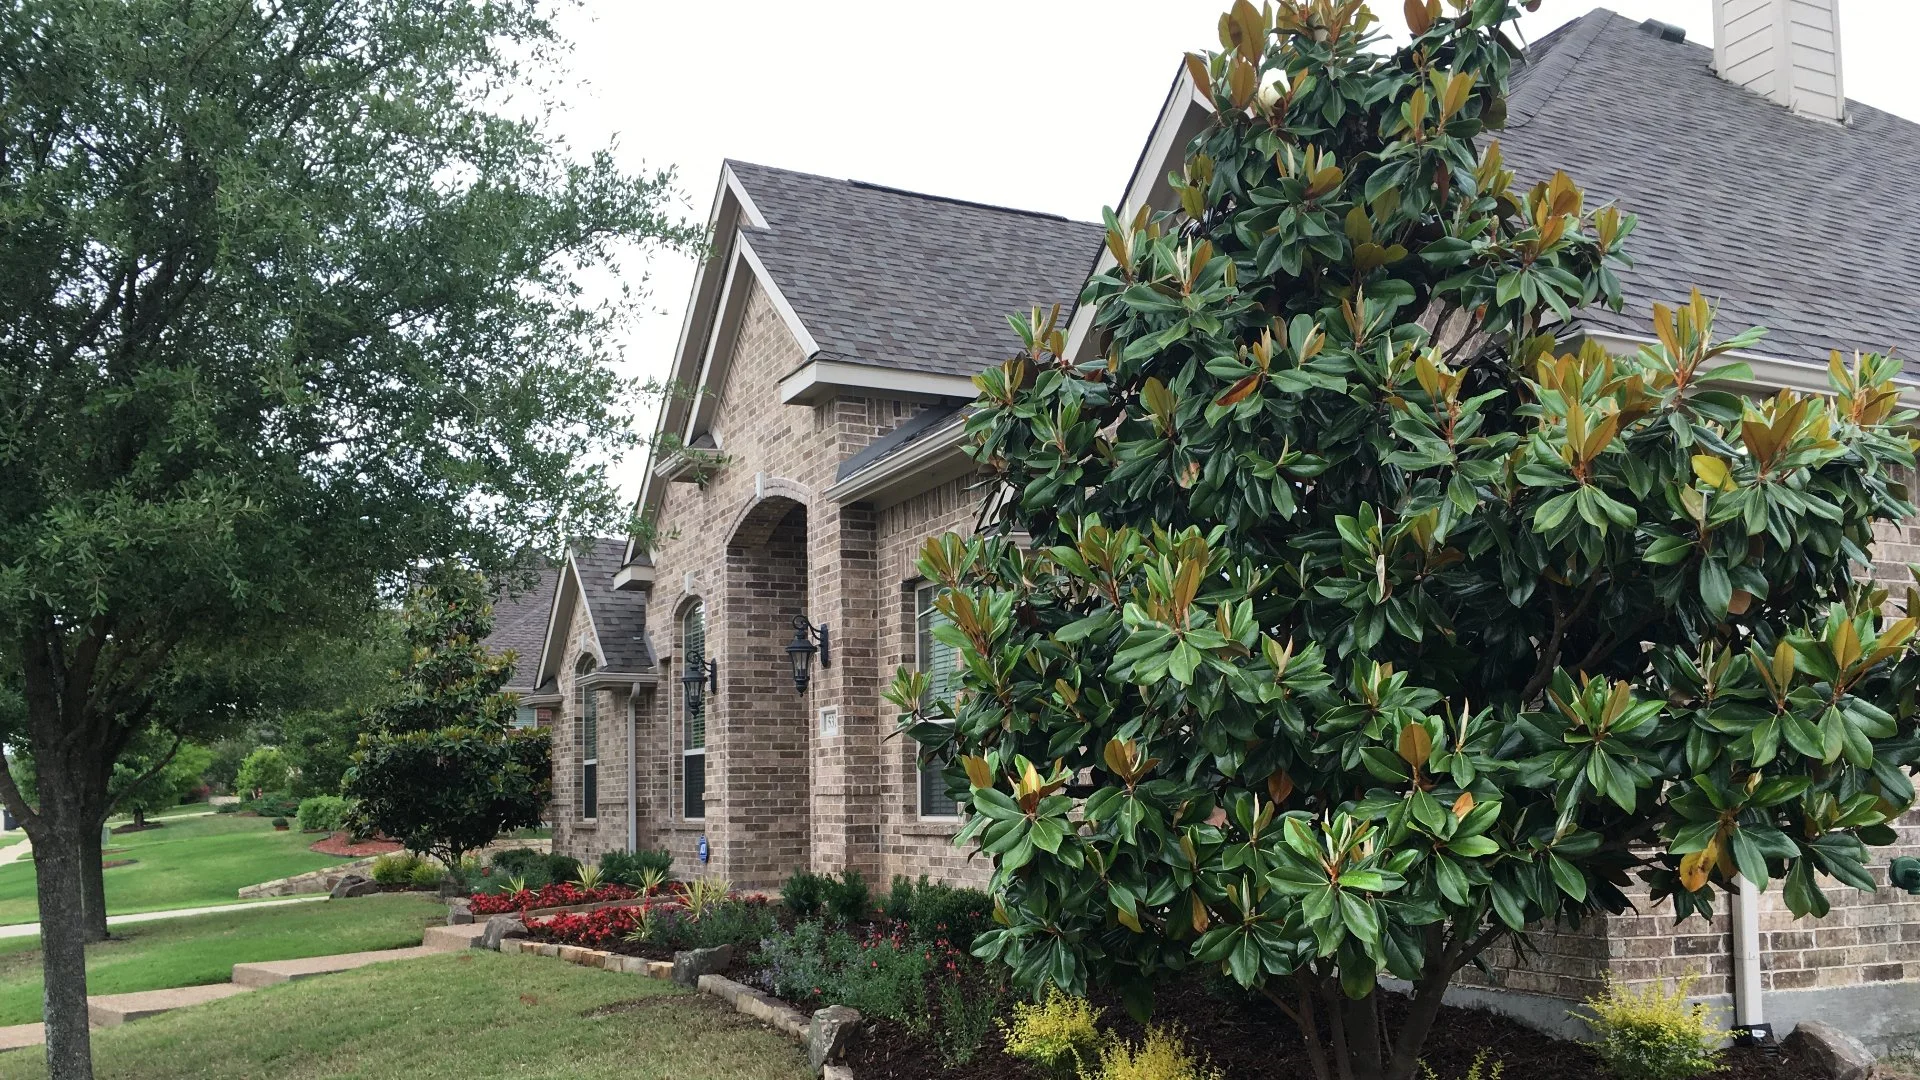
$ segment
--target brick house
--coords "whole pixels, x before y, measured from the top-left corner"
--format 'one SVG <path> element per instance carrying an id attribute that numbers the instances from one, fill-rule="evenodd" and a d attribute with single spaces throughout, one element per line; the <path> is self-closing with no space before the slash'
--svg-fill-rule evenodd
<path id="1" fill-rule="evenodd" d="M 729 161 L 713 199 L 711 255 L 699 271 L 670 376 L 689 391 L 664 405 L 639 503 L 655 529 L 647 541 L 597 541 L 561 569 L 527 704 L 556 711 L 555 848 L 582 857 L 635 846 L 669 848 L 683 874 L 699 870 L 766 887 L 803 868 L 983 881 L 989 868 L 952 847 L 957 808 L 922 776 L 880 693 L 898 665 L 951 670 L 929 631 L 929 595 L 912 564 L 925 537 L 971 526 L 981 502 L 959 440 L 970 375 L 1013 351 L 1005 313 L 1071 299 L 1104 252 L 1097 225 Z M 1687 43 L 1676 29 L 1595 10 L 1535 44 L 1517 75 L 1501 145 L 1523 182 L 1566 168 L 1597 202 L 1613 199 L 1640 216 L 1624 313 L 1583 312 L 1581 331 L 1622 352 L 1650 339 L 1649 306 L 1698 286 L 1719 304 L 1723 328 L 1772 327 L 1751 363 L 1755 389 L 1824 389 L 1828 348 L 1884 348 L 1920 341 L 1920 216 L 1901 212 L 1904 178 L 1920 172 L 1920 127 L 1844 99 L 1834 0 L 1717 0 L 1715 47 Z M 1731 915 L 1679 925 L 1657 910 L 1594 921 L 1578 932 L 1543 932 L 1537 954 L 1496 958 L 1497 976 L 1457 993 L 1552 1029 L 1608 974 L 1632 983 L 1699 973 L 1695 991 L 1711 1001 L 1734 998 L 1736 971 L 1757 972 L 1757 985 L 1738 987 L 1743 1022 L 1764 1012 L 1782 1034 L 1801 1018 L 1825 1018 L 1884 1048 L 1920 1038 L 1920 901 L 1887 888 L 1870 895 L 1836 889 L 1830 917 L 1794 924 L 1774 893 L 1733 904 L 1760 927 L 1758 964 L 1743 965 Z M 1118 208 L 1175 206 L 1164 177 L 1212 113 L 1183 74 L 1176 80 Z M 798 689 L 786 649 L 798 619 L 828 629 L 831 652 Z M 1876 554 L 1890 580 L 1920 558 L 1920 526 L 1887 531 Z M 1092 349 L 1087 311 L 1074 315 L 1071 348 Z M 1920 852 L 1920 817 L 1902 824 L 1903 853 Z"/>

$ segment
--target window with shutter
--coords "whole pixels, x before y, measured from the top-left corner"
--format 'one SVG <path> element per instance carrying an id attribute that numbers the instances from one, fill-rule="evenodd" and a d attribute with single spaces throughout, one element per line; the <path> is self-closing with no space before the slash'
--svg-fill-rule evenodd
<path id="1" fill-rule="evenodd" d="M 940 587 L 929 584 L 916 589 L 917 668 L 928 676 L 927 700 L 951 700 L 961 686 L 958 653 L 952 646 L 939 641 L 934 636 L 934 629 L 948 619 L 933 606 Z M 959 816 L 960 804 L 946 792 L 946 784 L 941 772 L 948 756 L 918 767 L 919 815 L 926 818 L 947 818 Z"/>
<path id="2" fill-rule="evenodd" d="M 704 810 L 707 702 L 704 693 L 698 702 L 688 695 L 686 684 L 681 682 L 683 714 L 683 817 L 688 820 L 704 819 Z M 685 672 L 705 671 L 705 643 L 704 604 L 696 600 L 688 609 L 682 619 L 682 652 Z"/>
<path id="3" fill-rule="evenodd" d="M 598 667 L 592 656 L 582 656 L 576 668 L 575 697 L 578 721 L 575 725 L 576 776 L 579 795 L 579 815 L 582 820 L 595 820 L 597 816 L 597 769 L 598 763 L 597 692 L 585 686 L 586 678 Z"/>

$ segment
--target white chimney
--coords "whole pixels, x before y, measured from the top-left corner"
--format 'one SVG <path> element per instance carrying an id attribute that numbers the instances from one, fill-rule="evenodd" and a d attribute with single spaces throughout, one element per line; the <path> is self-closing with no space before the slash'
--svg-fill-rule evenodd
<path id="1" fill-rule="evenodd" d="M 1714 68 L 1721 77 L 1804 115 L 1835 121 L 1845 120 L 1845 96 L 1842 79 L 1838 0 L 1714 0 Z"/>

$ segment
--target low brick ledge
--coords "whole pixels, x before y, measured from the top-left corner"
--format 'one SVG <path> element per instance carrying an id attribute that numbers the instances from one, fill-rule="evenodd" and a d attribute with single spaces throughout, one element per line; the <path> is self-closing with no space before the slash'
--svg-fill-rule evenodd
<path id="1" fill-rule="evenodd" d="M 809 1017 L 766 993 L 716 974 L 699 976 L 697 990 L 717 997 L 731 1005 L 740 1013 L 780 1031 L 804 1047 L 811 1021 Z M 668 961 L 656 961 L 577 946 L 538 942 L 523 938 L 510 938 L 501 941 L 501 951 L 556 958 L 581 966 L 635 975 L 666 981 L 671 980 L 674 964 Z M 823 1080 L 855 1080 L 853 1072 L 845 1065 L 829 1064 L 824 1067 Z"/>

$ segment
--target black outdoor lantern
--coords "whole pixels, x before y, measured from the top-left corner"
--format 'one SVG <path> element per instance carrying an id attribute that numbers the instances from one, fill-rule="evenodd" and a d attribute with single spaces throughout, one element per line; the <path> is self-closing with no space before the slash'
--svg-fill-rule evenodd
<path id="1" fill-rule="evenodd" d="M 810 671 L 816 651 L 823 668 L 831 666 L 830 635 L 828 626 L 824 624 L 814 626 L 806 616 L 795 616 L 792 621 L 795 631 L 795 637 L 785 648 L 792 666 L 792 673 L 797 692 L 805 693 L 810 681 Z"/>
<path id="2" fill-rule="evenodd" d="M 703 692 L 708 685 L 714 693 L 718 692 L 717 669 L 717 660 L 708 660 L 703 663 L 696 663 L 689 666 L 686 674 L 681 677 L 686 701 L 689 709 L 696 710 L 701 708 L 703 701 Z"/>

